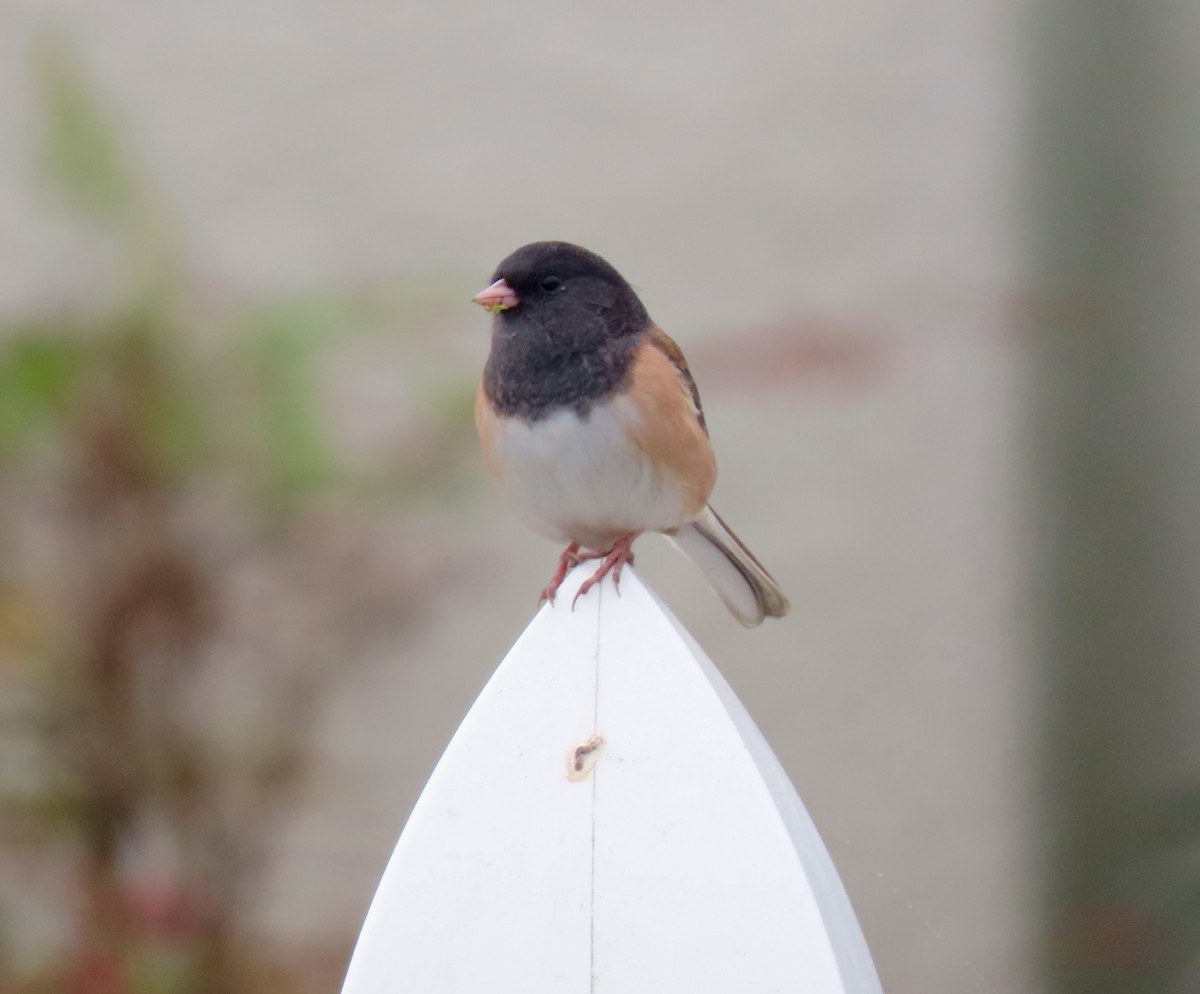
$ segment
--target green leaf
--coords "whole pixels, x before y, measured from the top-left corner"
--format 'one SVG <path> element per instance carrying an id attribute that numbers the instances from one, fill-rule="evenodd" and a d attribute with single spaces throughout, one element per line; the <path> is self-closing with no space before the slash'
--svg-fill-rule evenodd
<path id="1" fill-rule="evenodd" d="M 131 212 L 134 202 L 135 181 L 121 155 L 114 125 L 92 94 L 71 48 L 60 40 L 43 41 L 35 55 L 36 80 L 43 124 L 38 159 L 41 173 L 54 191 L 72 207 L 105 220 L 119 219 Z"/>
<path id="2" fill-rule="evenodd" d="M 168 476 L 179 477 L 195 469 L 211 456 L 211 438 L 203 400 L 195 384 L 170 371 L 164 371 L 143 397 L 141 415 L 144 434 L 157 458 L 162 469 Z"/>
<path id="3" fill-rule="evenodd" d="M 31 433 L 64 410 L 73 387 L 85 365 L 85 349 L 80 343 L 70 340 L 55 328 L 27 328 L 18 331 L 0 351 L 0 456 L 10 453 L 25 441 Z"/>
<path id="4" fill-rule="evenodd" d="M 327 484 L 337 475 L 333 448 L 319 417 L 315 353 L 339 324 L 340 310 L 320 301 L 296 301 L 263 310 L 251 318 L 243 328 L 244 341 L 249 350 L 258 393 L 256 398 L 270 487 L 281 496 L 298 496 Z"/>

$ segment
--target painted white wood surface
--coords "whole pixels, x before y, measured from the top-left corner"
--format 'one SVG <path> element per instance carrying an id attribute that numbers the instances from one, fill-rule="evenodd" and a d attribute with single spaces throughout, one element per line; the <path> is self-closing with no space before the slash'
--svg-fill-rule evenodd
<path id="1" fill-rule="evenodd" d="M 830 857 L 780 764 L 722 677 L 684 629 L 627 568 L 619 597 L 608 580 L 569 609 L 574 592 L 593 567 L 584 565 L 567 578 L 554 608 L 543 607 L 492 677 L 449 745 L 411 815 L 373 900 L 348 971 L 342 994 L 673 994 L 783 994 L 877 994 L 881 990 L 866 944 Z"/>

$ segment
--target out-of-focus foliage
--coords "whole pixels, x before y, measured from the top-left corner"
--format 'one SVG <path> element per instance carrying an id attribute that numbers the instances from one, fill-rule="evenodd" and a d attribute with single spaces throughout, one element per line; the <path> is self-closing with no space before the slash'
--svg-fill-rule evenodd
<path id="1" fill-rule="evenodd" d="M 37 172 L 45 179 L 48 190 L 77 211 L 110 220 L 125 220 L 134 202 L 138 188 L 123 158 L 113 126 L 102 106 L 93 100 L 68 48 L 59 41 L 46 43 L 36 63 L 40 93 L 44 104 L 45 121 Z"/>
<path id="2" fill-rule="evenodd" d="M 39 176 L 55 201 L 102 243 L 112 278 L 90 301 L 48 301 L 39 314 L 0 325 L 0 636 L 0 747 L 11 758 L 0 766 L 5 838 L 37 860 L 69 864 L 73 888 L 69 935 L 56 951 L 33 962 L 0 958 L 0 991 L 215 992 L 295 990 L 302 981 L 243 933 L 268 866 L 269 842 L 308 767 L 315 721 L 334 681 L 375 638 L 392 637 L 414 620 L 435 579 L 426 567 L 388 555 L 389 537 L 407 526 L 394 510 L 407 495 L 459 490 L 467 436 L 468 392 L 462 384 L 444 383 L 404 428 L 406 442 L 366 469 L 341 459 L 317 373 L 323 356 L 352 339 L 405 335 L 423 303 L 392 294 L 314 294 L 247 307 L 219 306 L 192 287 L 162 212 L 127 163 L 116 130 L 62 46 L 46 46 L 38 62 L 42 134 Z M 397 387 L 422 398 L 425 367 L 416 349 L 414 361 L 396 369 Z M 359 499 L 382 490 L 390 499 L 364 509 Z"/>

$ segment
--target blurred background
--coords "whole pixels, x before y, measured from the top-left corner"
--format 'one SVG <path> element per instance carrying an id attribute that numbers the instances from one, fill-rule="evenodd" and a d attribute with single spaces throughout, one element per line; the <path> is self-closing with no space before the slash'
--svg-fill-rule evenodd
<path id="1" fill-rule="evenodd" d="M 1196 5 L 1071 0 L 814 4 L 752 2 L 709 11 L 672 4 L 379 4 L 4 0 L 0 27 L 0 992 L 286 994 L 336 990 L 375 885 L 422 783 L 483 682 L 530 617 L 558 550 L 529 534 L 486 488 L 471 427 L 471 400 L 488 345 L 488 318 L 469 302 L 505 253 L 530 240 L 561 237 L 601 252 L 635 283 L 653 315 L 688 351 L 722 469 L 713 503 L 781 581 L 795 608 L 784 622 L 744 632 L 665 542 L 643 540 L 638 568 L 720 666 L 786 765 L 840 869 L 888 992 L 1185 992 L 1200 989 L 1200 347 Z"/>

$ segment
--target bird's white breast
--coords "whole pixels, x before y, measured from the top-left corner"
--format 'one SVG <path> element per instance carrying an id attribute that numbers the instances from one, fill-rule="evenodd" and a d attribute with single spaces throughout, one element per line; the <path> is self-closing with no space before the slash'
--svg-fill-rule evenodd
<path id="1" fill-rule="evenodd" d="M 671 529 L 689 520 L 683 488 L 673 475 L 656 466 L 631 439 L 626 429 L 640 424 L 641 414 L 628 398 L 620 396 L 592 407 L 586 418 L 567 408 L 532 423 L 519 418 L 499 418 L 491 454 L 500 469 L 504 485 L 524 522 L 534 531 L 557 541 L 576 541 L 590 548 L 603 548 L 630 531 Z"/>

